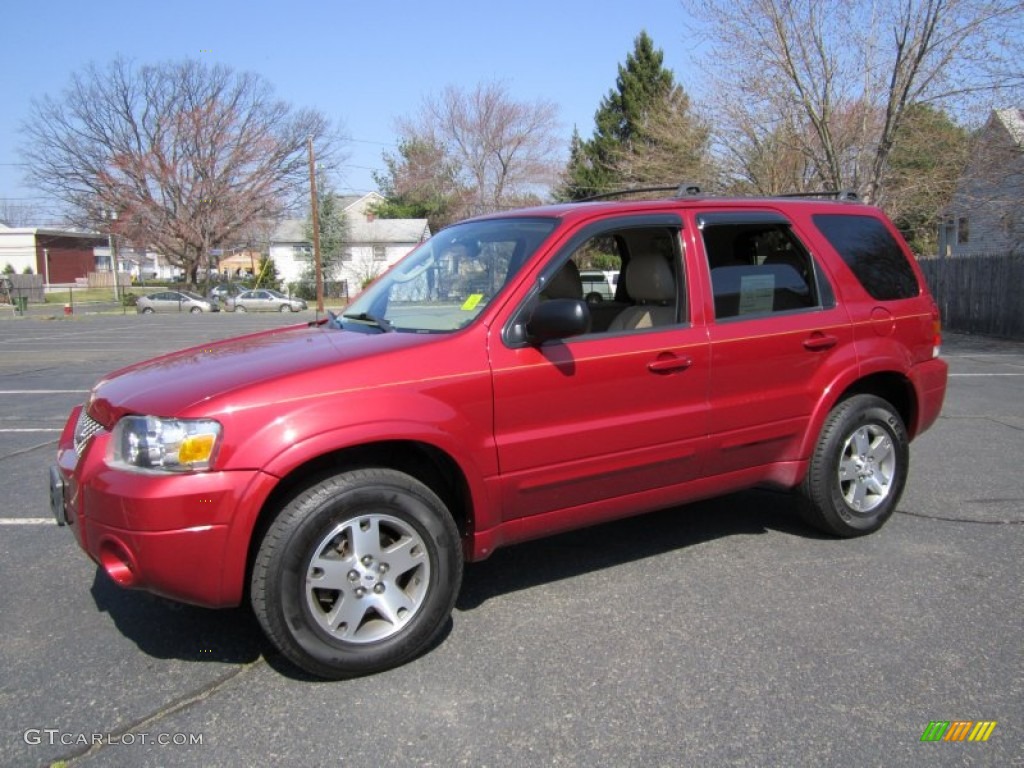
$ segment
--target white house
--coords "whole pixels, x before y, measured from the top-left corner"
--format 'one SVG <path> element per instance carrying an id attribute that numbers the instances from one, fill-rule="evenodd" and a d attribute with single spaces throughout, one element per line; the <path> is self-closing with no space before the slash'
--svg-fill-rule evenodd
<path id="1" fill-rule="evenodd" d="M 1024 109 L 996 109 L 976 137 L 970 161 L 959 180 L 951 203 L 945 211 L 939 234 L 939 254 L 946 256 L 965 256 L 994 255 L 1024 252 Z"/>
<path id="2" fill-rule="evenodd" d="M 380 219 L 369 210 L 371 206 L 385 199 L 376 192 L 360 196 L 339 196 L 338 201 L 346 219 L 346 242 L 336 274 L 325 275 L 325 280 L 346 281 L 349 295 L 357 293 L 363 284 L 376 277 L 430 236 L 427 219 Z M 288 219 L 281 222 L 271 236 L 269 252 L 282 279 L 286 283 L 300 280 L 307 274 L 313 261 L 312 242 L 306 237 L 306 219 Z"/>

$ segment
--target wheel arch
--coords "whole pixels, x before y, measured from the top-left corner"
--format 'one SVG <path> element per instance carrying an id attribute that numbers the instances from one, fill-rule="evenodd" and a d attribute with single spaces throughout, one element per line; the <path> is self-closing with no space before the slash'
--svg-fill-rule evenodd
<path id="1" fill-rule="evenodd" d="M 874 395 L 890 403 L 902 420 L 909 436 L 913 438 L 916 434 L 918 409 L 917 396 L 911 381 L 902 372 L 891 371 L 878 371 L 859 378 L 843 386 L 834 387 L 835 396 L 822 399 L 813 415 L 801 449 L 801 456 L 808 458 L 816 445 L 819 435 L 829 414 L 839 404 L 856 395 L 863 394 Z"/>
<path id="2" fill-rule="evenodd" d="M 346 447 L 316 456 L 293 468 L 276 485 L 262 505 L 249 537 L 244 584 L 247 598 L 254 560 L 264 535 L 279 511 L 288 501 L 307 487 L 325 478 L 343 471 L 372 467 L 393 469 L 413 477 L 431 489 L 442 501 L 449 510 L 461 536 L 465 537 L 472 529 L 473 502 L 468 480 L 463 470 L 452 456 L 436 446 L 424 442 L 411 440 L 384 440 Z"/>

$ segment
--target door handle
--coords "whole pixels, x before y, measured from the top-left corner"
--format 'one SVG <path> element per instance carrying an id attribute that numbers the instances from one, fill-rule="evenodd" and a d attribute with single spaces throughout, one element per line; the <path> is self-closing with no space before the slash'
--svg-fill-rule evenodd
<path id="1" fill-rule="evenodd" d="M 838 342 L 838 338 L 834 336 L 816 332 L 804 341 L 803 345 L 807 350 L 814 351 L 820 351 L 829 349 L 835 346 Z"/>
<path id="2" fill-rule="evenodd" d="M 686 370 L 693 364 L 693 359 L 687 356 L 682 357 L 670 356 L 653 361 L 648 364 L 648 370 L 653 373 L 660 374 L 669 373 Z"/>

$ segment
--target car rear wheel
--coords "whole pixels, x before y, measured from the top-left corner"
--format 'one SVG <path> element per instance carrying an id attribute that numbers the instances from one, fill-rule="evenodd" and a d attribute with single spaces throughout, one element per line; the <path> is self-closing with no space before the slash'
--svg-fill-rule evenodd
<path id="1" fill-rule="evenodd" d="M 253 565 L 250 594 L 254 611 L 268 637 L 288 659 L 312 674 L 335 680 L 396 667 L 427 650 L 449 619 L 461 582 L 462 557 L 458 531 L 444 503 L 426 486 L 408 475 L 389 469 L 373 468 L 344 472 L 311 485 L 284 506 L 264 535 Z"/>
<path id="2" fill-rule="evenodd" d="M 909 465 L 909 439 L 902 419 L 887 401 L 871 395 L 856 395 L 838 404 L 828 416 L 811 459 L 810 468 L 801 486 L 802 512 L 807 521 L 823 531 L 844 537 L 851 537 L 870 533 L 880 528 L 893 513 L 905 487 Z"/>
<path id="3" fill-rule="evenodd" d="M 282 304 L 279 308 L 279 312 L 284 313 L 284 312 L 289 310 L 289 306 L 286 304 Z"/>
<path id="4" fill-rule="evenodd" d="M 193 314 L 199 314 L 203 311 L 201 307 L 195 306 L 190 309 L 190 313 Z"/>

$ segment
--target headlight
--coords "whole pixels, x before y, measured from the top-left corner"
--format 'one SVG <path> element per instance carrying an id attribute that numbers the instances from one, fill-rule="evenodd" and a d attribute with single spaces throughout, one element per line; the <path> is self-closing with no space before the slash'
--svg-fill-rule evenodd
<path id="1" fill-rule="evenodd" d="M 221 426 L 218 422 L 207 419 L 166 419 L 149 416 L 126 416 L 117 423 L 113 431 L 111 442 L 113 453 L 111 463 L 126 469 L 145 469 L 172 472 L 185 472 L 210 469 L 220 442 Z"/>

